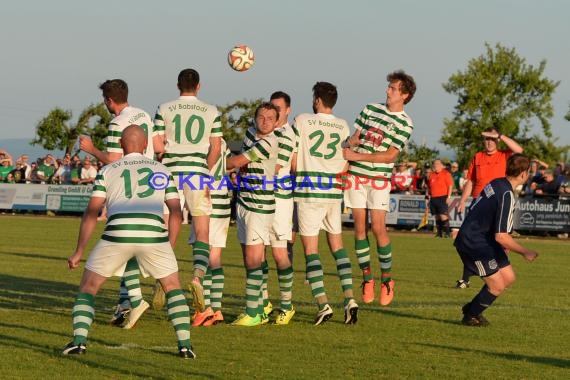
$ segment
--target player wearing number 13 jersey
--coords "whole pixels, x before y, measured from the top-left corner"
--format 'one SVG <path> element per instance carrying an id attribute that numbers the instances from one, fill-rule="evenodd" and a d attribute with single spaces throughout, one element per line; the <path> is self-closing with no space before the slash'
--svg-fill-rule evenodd
<path id="1" fill-rule="evenodd" d="M 320 325 L 332 317 L 333 312 L 330 306 L 325 292 L 323 271 L 318 250 L 318 240 L 321 227 L 326 231 L 330 249 L 334 257 L 344 296 L 345 324 L 356 323 L 358 307 L 353 298 L 351 266 L 342 242 L 341 208 L 342 194 L 341 190 L 335 186 L 338 174 L 346 170 L 346 162 L 342 155 L 341 143 L 349 136 L 349 129 L 345 120 L 335 117 L 332 112 L 338 96 L 336 87 L 328 82 L 317 82 L 313 87 L 313 106 L 314 114 L 302 114 L 296 117 L 294 124 L 299 134 L 299 143 L 296 164 L 297 181 L 294 196 L 298 206 L 299 231 L 306 256 L 306 274 L 314 297 L 319 307 L 314 323 Z"/>
<path id="2" fill-rule="evenodd" d="M 381 268 L 381 279 L 380 304 L 385 306 L 391 303 L 394 295 L 394 283 L 391 276 L 392 250 L 385 222 L 386 214 L 390 209 L 390 180 L 394 163 L 410 138 L 413 128 L 412 119 L 404 112 L 404 106 L 413 98 L 416 88 L 413 78 L 402 71 L 396 71 L 387 76 L 386 104 L 374 103 L 366 105 L 355 121 L 355 132 L 348 141 L 350 147 L 344 148 L 344 157 L 350 162 L 349 173 L 356 177 L 350 182 L 356 184 L 345 192 L 345 205 L 351 208 L 354 218 L 355 248 L 360 267 L 363 272 L 363 301 L 368 304 L 374 300 L 374 282 L 370 267 L 370 247 L 367 235 L 367 209 L 372 225 L 372 229 L 377 242 L 377 252 Z"/>
<path id="3" fill-rule="evenodd" d="M 193 279 L 190 287 L 193 294 L 195 308 L 201 312 L 204 308 L 203 290 L 201 283 L 208 266 L 209 256 L 209 221 L 212 208 L 209 189 L 200 185 L 200 177 L 209 177 L 210 171 L 220 156 L 222 134 L 219 110 L 214 106 L 200 100 L 196 97 L 200 89 L 200 75 L 195 69 L 185 69 L 179 72 L 177 86 L 180 93 L 180 97 L 172 101 L 159 105 L 155 117 L 154 123 L 157 133 L 154 142 L 154 147 L 157 154 L 162 155 L 162 163 L 171 170 L 179 193 L 181 192 L 192 218 L 196 234 L 196 241 L 193 246 Z"/>

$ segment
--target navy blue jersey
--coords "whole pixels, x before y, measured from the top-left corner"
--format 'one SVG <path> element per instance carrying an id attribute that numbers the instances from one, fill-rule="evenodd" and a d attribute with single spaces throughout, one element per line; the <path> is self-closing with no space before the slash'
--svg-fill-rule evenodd
<path id="1" fill-rule="evenodd" d="M 513 225 L 513 214 L 516 200 L 510 182 L 505 178 L 499 178 L 492 181 L 485 186 L 476 200 L 474 200 L 466 217 L 461 227 L 454 243 L 458 250 L 471 256 L 475 257 L 482 252 L 490 252 L 504 249 L 495 241 L 495 233 L 510 233 Z"/>

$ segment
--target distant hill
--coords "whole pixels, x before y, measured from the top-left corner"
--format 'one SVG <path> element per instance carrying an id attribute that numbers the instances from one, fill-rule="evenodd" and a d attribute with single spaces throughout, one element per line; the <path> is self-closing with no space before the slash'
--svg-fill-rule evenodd
<path id="1" fill-rule="evenodd" d="M 50 153 L 57 158 L 63 157 L 64 152 L 56 150 L 54 151 L 50 151 L 46 150 L 39 146 L 35 146 L 29 145 L 33 138 L 26 139 L 25 137 L 20 139 L 0 139 L 0 149 L 6 150 L 12 156 L 14 160 L 18 158 L 21 154 L 26 154 L 30 157 L 29 161 L 31 162 Z"/>

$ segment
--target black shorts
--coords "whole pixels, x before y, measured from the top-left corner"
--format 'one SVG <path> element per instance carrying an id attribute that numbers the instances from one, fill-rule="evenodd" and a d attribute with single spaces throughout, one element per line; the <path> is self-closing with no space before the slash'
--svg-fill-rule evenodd
<path id="1" fill-rule="evenodd" d="M 436 215 L 440 215 L 449 213 L 448 212 L 448 206 L 446 202 L 447 198 L 447 196 L 444 196 L 440 197 L 433 197 L 431 198 L 429 203 L 430 213 L 435 216 Z"/>
<path id="2" fill-rule="evenodd" d="M 499 271 L 499 270 L 511 264 L 506 253 L 503 248 L 497 248 L 493 249 L 492 247 L 485 251 L 480 251 L 476 254 L 468 253 L 462 251 L 456 247 L 458 253 L 465 267 L 473 274 L 482 277 L 487 277 Z"/>

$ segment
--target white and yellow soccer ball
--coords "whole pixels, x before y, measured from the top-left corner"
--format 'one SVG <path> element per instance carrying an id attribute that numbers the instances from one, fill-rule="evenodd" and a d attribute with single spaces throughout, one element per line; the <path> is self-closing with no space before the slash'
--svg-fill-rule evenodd
<path id="1" fill-rule="evenodd" d="M 231 68 L 237 71 L 243 72 L 248 70 L 253 66 L 255 61 L 255 57 L 252 49 L 249 46 L 241 44 L 243 45 L 237 45 L 231 49 L 228 55 L 228 62 Z"/>

